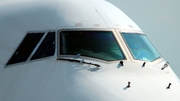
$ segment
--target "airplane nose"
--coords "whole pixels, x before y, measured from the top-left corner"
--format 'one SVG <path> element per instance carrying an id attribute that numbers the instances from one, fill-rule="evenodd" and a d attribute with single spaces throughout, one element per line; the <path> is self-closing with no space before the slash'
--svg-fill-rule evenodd
<path id="1" fill-rule="evenodd" d="M 77 75 L 81 75 L 75 80 L 77 84 L 76 88 L 74 88 L 74 90 L 67 99 L 69 99 L 66 101 L 70 101 L 74 98 L 79 100 L 80 101 L 109 101 L 163 101 L 169 101 L 169 98 L 173 99 L 177 94 L 174 94 L 176 91 L 172 85 L 177 86 L 177 83 L 170 83 L 165 79 L 162 78 L 160 74 L 156 71 L 157 72 L 153 72 L 151 68 L 145 67 L 148 69 L 144 69 L 139 65 L 137 66 L 132 64 L 125 68 L 123 67 L 119 68 L 121 69 L 116 68 L 112 68 L 116 66 L 110 66 L 106 68 L 102 68 L 96 71 L 82 71 Z M 172 100 L 176 101 L 176 99 Z M 144 75 L 149 75 L 147 76 Z"/>

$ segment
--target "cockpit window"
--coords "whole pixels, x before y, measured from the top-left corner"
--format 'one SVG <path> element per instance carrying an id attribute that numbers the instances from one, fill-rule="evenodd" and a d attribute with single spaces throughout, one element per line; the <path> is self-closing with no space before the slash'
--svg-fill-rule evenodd
<path id="1" fill-rule="evenodd" d="M 160 57 L 159 53 L 156 50 L 152 45 L 144 34 L 128 33 L 122 33 L 123 36 L 127 44 L 128 45 L 131 52 L 134 58 L 134 59 L 148 61 L 152 61 Z"/>
<path id="2" fill-rule="evenodd" d="M 49 32 L 39 47 L 31 59 L 32 60 L 46 57 L 53 56 L 55 51 L 55 32 Z"/>
<path id="3" fill-rule="evenodd" d="M 38 43 L 44 34 L 45 33 L 28 33 L 25 37 L 23 41 L 22 41 L 20 45 L 14 53 L 10 60 L 8 61 L 7 65 L 18 63 L 23 62 L 25 62 L 28 58 Z"/>
<path id="4" fill-rule="evenodd" d="M 121 60 L 125 59 L 125 57 L 115 38 L 114 37 L 113 33 L 110 31 L 64 31 L 60 33 L 60 55 L 74 55 L 81 54 L 81 56 L 85 56 L 92 57 L 105 60 L 108 61 Z"/>
<path id="5" fill-rule="evenodd" d="M 46 35 L 43 31 L 42 33 L 28 33 L 23 40 L 17 49 L 14 53 L 13 55 L 7 63 L 6 65 L 9 65 L 18 63 L 27 61 L 29 59 L 31 60 L 38 59 L 46 57 L 53 56 L 55 52 L 55 32 L 48 32 Z"/>

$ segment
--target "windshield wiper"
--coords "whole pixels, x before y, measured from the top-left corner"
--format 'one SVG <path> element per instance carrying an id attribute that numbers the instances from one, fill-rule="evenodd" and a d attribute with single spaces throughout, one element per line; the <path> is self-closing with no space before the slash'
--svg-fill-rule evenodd
<path id="1" fill-rule="evenodd" d="M 80 60 L 72 59 L 67 59 L 61 58 L 56 60 L 64 60 L 72 62 L 82 62 Z"/>
<path id="2" fill-rule="evenodd" d="M 90 65 L 93 65 L 99 68 L 100 67 L 102 67 L 98 64 L 96 64 L 89 62 L 85 62 L 84 59 L 82 60 L 70 59 L 60 58 L 56 60 L 64 60 L 72 62 L 76 62 Z"/>
<path id="3" fill-rule="evenodd" d="M 80 62 L 86 64 L 93 65 L 97 67 L 102 67 L 98 64 L 96 64 L 89 62 L 85 62 L 84 59 Z"/>

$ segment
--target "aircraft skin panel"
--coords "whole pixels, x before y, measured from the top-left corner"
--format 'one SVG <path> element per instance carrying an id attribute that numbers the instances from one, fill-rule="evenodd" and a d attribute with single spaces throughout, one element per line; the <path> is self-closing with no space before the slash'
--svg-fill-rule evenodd
<path id="1" fill-rule="evenodd" d="M 117 27 L 121 29 L 126 29 L 137 30 L 141 30 L 130 18 L 117 8 L 108 2 L 104 1 L 106 2 L 102 5 L 101 6 L 101 2 L 100 2 L 93 0 L 91 1 L 90 1 L 93 5 L 95 8 L 95 9 L 97 8 L 98 9 L 100 14 L 104 20 L 107 24 L 109 28 L 117 28 Z M 107 7 L 105 6 L 109 6 L 112 5 L 112 7 Z M 109 13 L 108 14 L 108 15 L 105 14 Z"/>
<path id="2" fill-rule="evenodd" d="M 6 60 L 10 59 L 8 57 L 12 56 L 8 53 L 12 52 L 14 51 L 10 51 L 7 49 L 2 48 L 4 47 L 0 47 L 0 49 L 1 57 L 5 57 L 4 58 L 0 58 L 0 63 L 2 66 L 3 64 L 2 69 L 3 67 L 4 66 L 7 61 Z M 0 68 L 1 68 L 1 67 L 0 66 Z"/>

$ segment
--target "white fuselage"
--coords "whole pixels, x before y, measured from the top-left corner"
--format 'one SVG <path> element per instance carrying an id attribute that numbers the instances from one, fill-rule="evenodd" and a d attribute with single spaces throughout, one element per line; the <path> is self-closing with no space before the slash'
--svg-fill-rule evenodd
<path id="1" fill-rule="evenodd" d="M 179 80 L 169 65 L 165 66 L 166 62 L 162 57 L 160 57 L 152 61 L 141 60 L 135 59 L 122 34 L 123 33 L 136 33 L 144 35 L 141 29 L 127 16 L 120 10 L 111 4 L 103 0 L 45 0 L 43 1 L 39 0 L 15 1 L 0 1 L 0 101 L 180 101 L 180 84 Z M 107 31 L 112 32 L 115 39 L 118 45 L 122 49 L 125 59 L 121 60 L 122 59 L 109 61 L 93 57 L 80 55 L 75 59 L 73 58 L 78 55 L 72 54 L 62 54 L 62 39 L 61 32 L 68 31 L 73 32 L 77 31 L 81 32 L 86 31 L 98 31 L 96 32 Z M 15 55 L 19 52 L 15 52 L 21 44 L 25 37 L 29 33 L 45 33 L 24 62 L 7 62 Z M 49 32 L 55 32 L 55 48 L 54 55 L 32 60 L 31 59 Z M 27 52 L 28 47 L 23 50 Z M 123 65 L 119 62 L 123 60 Z M 93 38 L 91 42 L 95 41 Z"/>

